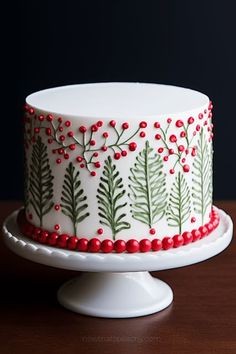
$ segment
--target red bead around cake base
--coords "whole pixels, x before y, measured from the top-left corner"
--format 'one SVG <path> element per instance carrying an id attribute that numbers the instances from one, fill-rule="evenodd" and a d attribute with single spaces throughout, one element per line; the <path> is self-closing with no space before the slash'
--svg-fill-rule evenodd
<path id="1" fill-rule="evenodd" d="M 22 234 L 30 238 L 39 243 L 64 249 L 82 252 L 99 253 L 125 253 L 123 252 L 134 253 L 138 252 L 143 253 L 152 251 L 155 252 L 162 250 L 167 250 L 184 246 L 193 242 L 196 242 L 212 233 L 218 226 L 220 221 L 218 212 L 213 208 L 211 213 L 210 220 L 208 223 L 190 232 L 185 231 L 183 234 L 175 235 L 171 237 L 166 236 L 161 240 L 157 238 L 150 240 L 145 238 L 140 241 L 133 239 L 126 241 L 120 239 L 115 241 L 107 239 L 101 241 L 97 238 L 93 238 L 89 240 L 85 238 L 67 235 L 68 234 L 59 234 L 56 232 L 51 232 L 35 226 L 28 222 L 25 215 L 25 211 L 23 209 L 19 211 L 17 218 L 17 222 Z"/>

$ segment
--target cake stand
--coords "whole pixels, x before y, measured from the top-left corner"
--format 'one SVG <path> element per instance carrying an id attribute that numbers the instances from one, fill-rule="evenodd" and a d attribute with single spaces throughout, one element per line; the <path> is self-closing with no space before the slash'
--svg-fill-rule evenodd
<path id="1" fill-rule="evenodd" d="M 3 227 L 3 234 L 6 245 L 14 252 L 20 256 L 35 262 L 59 268 L 85 272 L 83 274 L 65 283 L 58 291 L 58 300 L 65 308 L 83 314 L 100 317 L 115 318 L 123 318 L 143 316 L 157 312 L 169 306 L 173 299 L 173 293 L 170 287 L 164 282 L 151 276 L 148 271 L 154 271 L 175 268 L 189 265 L 200 262 L 216 255 L 225 249 L 231 241 L 233 232 L 233 226 L 231 218 L 222 210 L 218 210 L 220 217 L 220 223 L 216 230 L 200 241 L 179 248 L 166 251 L 130 254 L 117 254 L 113 253 L 107 254 L 100 253 L 94 254 L 71 251 L 42 245 L 24 237 L 20 232 L 16 223 L 16 218 L 18 211 L 13 212 L 5 221 Z"/>

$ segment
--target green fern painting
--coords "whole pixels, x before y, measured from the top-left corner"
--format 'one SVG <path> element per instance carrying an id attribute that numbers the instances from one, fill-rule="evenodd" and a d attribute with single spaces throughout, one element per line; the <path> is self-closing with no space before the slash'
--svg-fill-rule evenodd
<path id="1" fill-rule="evenodd" d="M 31 158 L 29 180 L 29 195 L 30 197 L 29 202 L 32 206 L 35 212 L 39 219 L 40 227 L 44 226 L 43 225 L 43 217 L 50 211 L 53 206 L 53 178 L 49 162 L 46 145 L 42 141 L 41 137 L 39 135 L 36 141 L 33 146 L 32 154 Z"/>
<path id="2" fill-rule="evenodd" d="M 151 227 L 164 216 L 166 208 L 166 201 L 167 197 L 165 175 L 162 170 L 163 168 L 163 164 L 160 155 L 153 153 L 153 148 L 151 148 L 148 141 L 145 142 L 145 147 L 136 158 L 136 161 L 133 168 L 131 168 L 130 183 L 129 187 L 131 191 L 129 195 L 132 201 L 131 207 L 131 211 L 133 218 Z"/>
<path id="3" fill-rule="evenodd" d="M 103 175 L 100 179 L 99 187 L 97 191 L 97 198 L 99 206 L 98 209 L 99 209 L 100 223 L 109 227 L 112 233 L 113 239 L 115 239 L 117 234 L 121 231 L 129 228 L 132 226 L 127 222 L 125 221 L 126 213 L 121 211 L 123 210 L 127 204 L 126 202 L 121 202 L 125 194 L 125 191 L 123 183 L 118 171 L 110 156 L 105 160 Z"/>
<path id="4" fill-rule="evenodd" d="M 81 184 L 79 177 L 79 171 L 76 172 L 75 168 L 72 162 L 70 162 L 67 168 L 64 176 L 64 180 L 62 190 L 61 202 L 62 212 L 71 219 L 73 226 L 74 235 L 77 236 L 77 228 L 78 224 L 84 220 L 85 218 L 89 216 L 89 212 L 83 212 L 88 208 L 88 204 L 85 202 L 87 198 L 84 194 L 84 189 L 80 188 Z"/>
<path id="5" fill-rule="evenodd" d="M 190 192 L 189 188 L 184 176 L 179 171 L 171 188 L 167 210 L 167 220 L 169 226 L 178 227 L 179 234 L 183 233 L 182 232 L 182 228 L 183 224 L 187 221 L 190 216 L 191 211 Z"/>
<path id="6" fill-rule="evenodd" d="M 201 215 L 201 221 L 203 226 L 204 222 L 204 219 L 207 209 L 211 204 L 212 200 L 212 161 L 211 156 L 212 154 L 211 145 L 208 149 L 208 144 L 202 127 L 200 133 L 200 137 L 197 144 L 197 155 L 194 161 L 193 166 L 193 186 L 192 191 L 193 189 L 192 195 L 194 202 L 194 209 L 196 213 Z"/>

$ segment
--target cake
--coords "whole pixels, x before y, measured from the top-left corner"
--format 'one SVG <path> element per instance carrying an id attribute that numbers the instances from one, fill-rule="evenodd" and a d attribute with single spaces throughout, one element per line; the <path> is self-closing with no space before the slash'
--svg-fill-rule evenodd
<path id="1" fill-rule="evenodd" d="M 217 210 L 212 207 L 212 140 L 213 136 L 212 111 L 212 103 L 206 95 L 193 90 L 174 86 L 140 83 L 97 83 L 66 86 L 39 91 L 27 97 L 24 109 L 25 183 L 25 197 L 24 208 L 19 212 L 18 221 L 21 232 L 34 240 L 51 246 L 86 252 L 154 252 L 187 245 L 208 235 L 220 224 Z"/>

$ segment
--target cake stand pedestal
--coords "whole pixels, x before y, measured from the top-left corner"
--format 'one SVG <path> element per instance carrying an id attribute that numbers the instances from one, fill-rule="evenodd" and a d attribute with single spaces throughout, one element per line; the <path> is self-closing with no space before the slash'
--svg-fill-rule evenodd
<path id="1" fill-rule="evenodd" d="M 169 306 L 174 298 L 171 288 L 164 282 L 151 276 L 148 271 L 155 271 L 185 266 L 202 261 L 214 256 L 224 250 L 229 244 L 232 238 L 233 226 L 231 218 L 222 210 L 218 210 L 220 217 L 220 223 L 216 230 L 208 236 L 201 240 L 179 248 L 166 251 L 130 254 L 117 254 L 113 253 L 107 254 L 99 253 L 95 254 L 70 251 L 42 245 L 24 237 L 20 232 L 16 222 L 17 211 L 11 214 L 5 221 L 3 228 L 4 239 L 7 246 L 18 255 L 35 262 L 59 268 L 85 272 L 82 275 L 65 283 L 58 291 L 58 301 L 65 307 L 73 311 L 83 314 L 100 317 L 123 318 L 143 316 L 157 312 Z"/>

